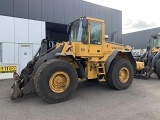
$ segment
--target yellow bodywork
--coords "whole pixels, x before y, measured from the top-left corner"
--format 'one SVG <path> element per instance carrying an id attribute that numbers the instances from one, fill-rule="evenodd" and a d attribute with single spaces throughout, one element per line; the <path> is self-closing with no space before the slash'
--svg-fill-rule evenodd
<path id="1" fill-rule="evenodd" d="M 102 44 L 98 45 L 87 45 L 83 44 L 80 42 L 72 42 L 72 45 L 68 45 L 68 43 L 66 42 L 64 42 L 64 47 L 62 51 L 63 54 L 69 56 L 62 56 L 59 58 L 67 61 L 72 64 L 76 69 L 77 67 L 77 66 L 75 62 L 71 59 L 70 55 L 76 57 L 74 56 L 88 59 L 87 63 L 85 64 L 87 65 L 85 71 L 86 73 L 86 77 L 89 79 L 93 79 L 97 78 L 98 73 L 99 75 L 99 70 L 98 70 L 101 65 L 103 67 L 103 71 L 102 74 L 104 74 L 108 71 L 105 71 L 104 64 L 105 62 L 108 58 L 113 52 L 116 49 L 124 50 L 128 49 L 124 46 L 116 44 L 103 41 Z M 128 59 L 127 56 L 118 54 L 116 57 L 118 58 L 122 57 Z M 96 52 L 99 50 L 100 50 L 100 52 Z M 93 52 L 90 52 L 91 51 Z"/>
<path id="2" fill-rule="evenodd" d="M 116 43 L 107 41 L 105 41 L 105 27 L 104 20 L 103 20 L 92 18 L 87 17 L 88 23 L 88 28 L 89 28 L 87 33 L 88 33 L 86 40 L 87 40 L 88 44 L 84 44 L 81 42 L 73 42 L 75 41 L 68 42 L 64 42 L 57 45 L 58 48 L 60 45 L 64 45 L 61 55 L 60 59 L 63 59 L 70 62 L 76 69 L 78 67 L 74 61 L 73 62 L 70 56 L 83 58 L 86 59 L 87 59 L 85 71 L 87 79 L 93 79 L 97 78 L 97 76 L 102 74 L 106 74 L 107 71 L 105 71 L 104 65 L 109 56 L 114 52 L 112 51 L 118 50 L 127 51 L 131 51 L 132 48 L 130 46 L 126 46 L 121 44 Z M 101 35 L 101 39 L 100 43 L 96 44 L 90 44 L 90 22 L 96 22 L 101 23 L 102 28 Z M 126 55 L 120 55 L 120 54 L 115 57 L 119 57 L 123 58 L 128 59 Z M 64 56 L 66 57 L 63 57 Z"/>
<path id="3" fill-rule="evenodd" d="M 119 79 L 122 83 L 126 83 L 128 80 L 130 75 L 129 70 L 125 67 L 124 67 L 120 69 L 119 74 Z"/>
<path id="4" fill-rule="evenodd" d="M 152 53 L 155 53 L 160 52 L 160 48 L 152 48 Z"/>
<path id="5" fill-rule="evenodd" d="M 136 70 L 141 70 L 145 68 L 144 62 L 142 62 L 136 61 Z"/>
<path id="6" fill-rule="evenodd" d="M 49 86 L 52 91 L 56 93 L 61 93 L 65 91 L 68 87 L 70 83 L 70 78 L 67 73 L 63 72 L 58 72 L 54 73 L 51 77 L 49 81 Z"/>

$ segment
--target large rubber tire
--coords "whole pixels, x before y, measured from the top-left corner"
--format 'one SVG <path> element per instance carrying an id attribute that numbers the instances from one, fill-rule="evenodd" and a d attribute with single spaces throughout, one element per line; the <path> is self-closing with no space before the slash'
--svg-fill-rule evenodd
<path id="1" fill-rule="evenodd" d="M 132 64 L 127 60 L 125 59 L 114 59 L 111 64 L 108 72 L 106 75 L 107 80 L 106 81 L 110 88 L 111 87 L 113 89 L 121 90 L 126 89 L 132 84 L 134 72 Z M 127 81 L 125 82 L 124 83 L 120 81 L 119 77 L 119 73 L 122 68 L 124 68 L 128 70 L 129 76 Z"/>
<path id="2" fill-rule="evenodd" d="M 38 95 L 46 101 L 50 103 L 56 103 L 63 102 L 69 99 L 75 92 L 77 87 L 78 81 L 78 76 L 76 71 L 74 67 L 65 61 L 60 60 L 56 59 L 57 60 L 50 60 L 42 64 L 37 71 L 35 76 L 34 83 L 35 89 Z M 70 80 L 69 85 L 63 92 L 59 93 L 53 91 L 49 85 L 49 82 L 52 75 L 57 72 L 62 72 L 66 73 L 69 77 Z"/>
<path id="3" fill-rule="evenodd" d="M 156 73 L 156 66 L 154 66 L 154 73 Z"/>
<path id="4" fill-rule="evenodd" d="M 159 79 L 160 79 L 160 59 L 159 59 L 156 64 L 156 73 Z"/>

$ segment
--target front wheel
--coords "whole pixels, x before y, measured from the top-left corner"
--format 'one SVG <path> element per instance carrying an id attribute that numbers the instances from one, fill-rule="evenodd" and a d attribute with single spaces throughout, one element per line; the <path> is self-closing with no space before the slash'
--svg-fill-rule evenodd
<path id="1" fill-rule="evenodd" d="M 129 63 L 131 62 L 125 59 L 114 59 L 111 64 L 108 72 L 107 73 L 107 79 L 106 81 L 109 86 L 114 89 L 120 90 L 127 89 L 131 84 L 133 80 L 133 76 L 134 72 L 133 71 L 133 67 L 131 63 Z"/>
<path id="2" fill-rule="evenodd" d="M 49 60 L 41 65 L 37 71 L 35 77 L 34 84 L 37 94 L 41 97 L 46 101 L 50 103 L 56 103 L 65 101 L 69 99 L 75 92 L 77 87 L 78 79 L 77 73 L 74 67 L 65 61 L 59 60 Z"/>

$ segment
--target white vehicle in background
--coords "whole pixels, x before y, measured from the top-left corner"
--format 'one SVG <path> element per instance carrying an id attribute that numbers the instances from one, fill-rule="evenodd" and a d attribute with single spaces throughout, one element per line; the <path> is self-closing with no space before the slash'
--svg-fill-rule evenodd
<path id="1" fill-rule="evenodd" d="M 145 53 L 146 51 L 146 49 L 132 49 L 132 55 L 135 57 L 139 57 Z"/>

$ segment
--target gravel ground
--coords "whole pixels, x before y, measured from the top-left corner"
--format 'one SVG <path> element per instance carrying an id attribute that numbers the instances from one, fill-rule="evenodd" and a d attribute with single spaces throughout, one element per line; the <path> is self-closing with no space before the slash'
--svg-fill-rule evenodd
<path id="1" fill-rule="evenodd" d="M 160 120 L 160 80 L 153 76 L 153 78 L 148 80 L 135 78 L 132 84 L 129 89 L 121 91 L 113 90 L 108 87 L 104 82 L 99 83 L 93 82 L 88 82 L 86 81 L 80 82 L 77 90 L 74 96 L 69 100 L 65 102 L 56 104 L 49 104 L 44 101 L 35 93 L 27 95 L 20 99 L 14 100 L 15 101 L 10 100 L 10 88 L 13 82 L 12 80 L 0 80 L 0 119 L 3 120 L 43 120 L 117 120 L 115 119 L 122 120 Z"/>

